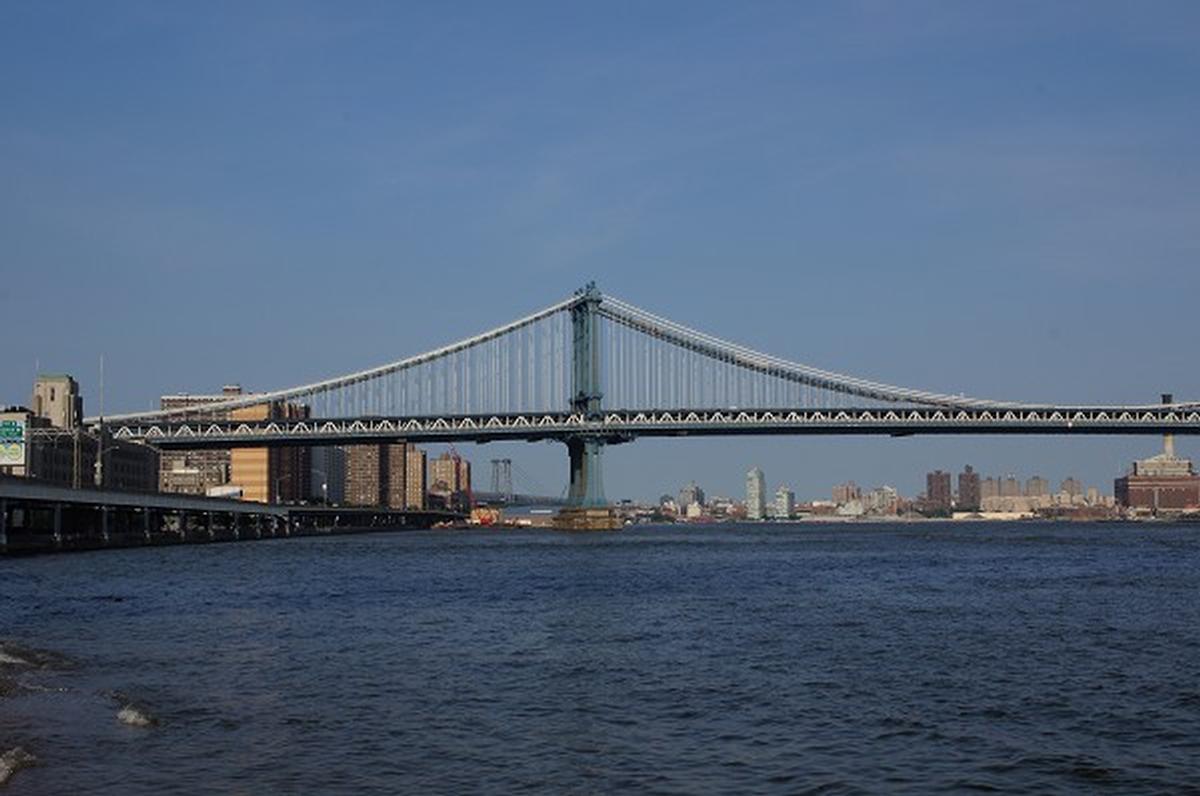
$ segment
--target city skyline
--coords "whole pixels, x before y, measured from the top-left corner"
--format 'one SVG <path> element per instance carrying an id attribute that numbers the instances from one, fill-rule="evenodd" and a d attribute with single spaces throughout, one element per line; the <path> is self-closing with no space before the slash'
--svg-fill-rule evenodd
<path id="1" fill-rule="evenodd" d="M 761 468 L 754 466 L 745 474 L 745 487 L 741 493 L 709 489 L 696 479 L 688 479 L 684 491 L 694 488 L 709 499 L 742 501 L 749 507 L 755 477 L 762 479 L 770 498 L 783 489 L 793 492 L 795 500 L 803 502 L 847 502 L 851 497 L 839 498 L 839 490 L 849 487 L 858 489 L 860 494 L 879 489 L 895 489 L 901 497 L 913 500 L 926 494 L 928 487 L 910 492 L 899 490 L 891 483 L 859 482 L 853 479 L 844 482 L 830 483 L 822 494 L 819 486 L 814 486 L 815 492 L 811 492 L 785 477 L 774 481 Z M 1013 496 L 1043 496 L 1078 487 L 1082 493 L 1094 488 L 1102 495 L 1112 496 L 1114 489 L 1114 482 L 1093 484 L 1081 481 L 1069 473 L 1057 478 L 1048 478 L 1038 473 L 1032 473 L 1025 479 L 1014 473 L 995 474 L 981 473 L 968 463 L 962 468 L 969 468 L 983 481 L 1000 481 L 1011 477 L 1018 478 L 1018 490 Z M 956 470 L 946 471 L 938 470 L 916 474 L 914 478 L 926 479 L 931 473 L 940 471 L 952 477 L 950 492 L 956 502 L 959 498 L 958 480 L 962 472 Z M 1032 492 L 1029 486 L 1035 482 L 1041 482 L 1044 491 Z M 670 496 L 670 485 L 665 485 L 660 492 L 663 497 Z M 685 501 L 681 498 L 675 501 L 682 505 Z M 989 497 L 985 489 L 983 498 Z M 998 491 L 994 496 L 1001 496 Z"/>

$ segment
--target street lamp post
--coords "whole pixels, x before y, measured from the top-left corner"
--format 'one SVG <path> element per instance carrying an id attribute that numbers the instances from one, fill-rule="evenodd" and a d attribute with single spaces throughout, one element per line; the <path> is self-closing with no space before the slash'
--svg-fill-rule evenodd
<path id="1" fill-rule="evenodd" d="M 274 495 L 276 503 L 281 503 L 280 496 L 280 484 L 291 477 L 291 473 L 287 473 L 274 479 L 275 493 Z"/>
<path id="2" fill-rule="evenodd" d="M 328 498 L 328 474 L 323 469 L 316 467 L 312 467 L 312 472 L 320 474 L 322 478 L 322 482 L 321 486 L 322 490 L 323 505 L 327 506 L 329 505 Z"/>

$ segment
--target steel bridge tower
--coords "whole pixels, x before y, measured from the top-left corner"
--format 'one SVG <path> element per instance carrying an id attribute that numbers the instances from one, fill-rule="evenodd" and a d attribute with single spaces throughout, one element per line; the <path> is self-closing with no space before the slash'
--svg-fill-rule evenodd
<path id="1" fill-rule="evenodd" d="M 512 460 L 508 458 L 501 459 L 491 459 L 491 491 L 499 496 L 506 502 L 510 504 L 513 500 Z"/>
<path id="2" fill-rule="evenodd" d="M 585 288 L 577 291 L 578 301 L 571 307 L 572 333 L 572 388 L 571 409 L 589 420 L 601 420 L 601 385 L 599 311 L 602 295 L 594 282 L 589 282 Z M 569 506 L 588 508 L 607 506 L 602 480 L 602 456 L 604 439 L 598 435 L 580 434 L 566 439 L 570 463 L 570 481 L 568 500 Z"/>

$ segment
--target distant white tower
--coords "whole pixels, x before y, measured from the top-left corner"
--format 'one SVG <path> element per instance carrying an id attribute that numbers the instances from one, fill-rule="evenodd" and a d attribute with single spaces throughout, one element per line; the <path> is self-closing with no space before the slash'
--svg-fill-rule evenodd
<path id="1" fill-rule="evenodd" d="M 781 485 L 776 493 L 775 508 L 775 516 L 780 519 L 790 519 L 794 511 L 794 493 L 785 486 Z"/>
<path id="2" fill-rule="evenodd" d="M 753 520 L 763 520 L 766 516 L 766 505 L 765 482 L 763 471 L 756 466 L 748 472 L 746 479 L 746 492 L 747 518 Z"/>

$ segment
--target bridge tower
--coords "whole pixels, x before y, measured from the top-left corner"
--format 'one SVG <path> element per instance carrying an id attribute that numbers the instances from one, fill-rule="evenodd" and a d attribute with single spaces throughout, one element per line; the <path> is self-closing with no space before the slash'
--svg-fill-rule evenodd
<path id="1" fill-rule="evenodd" d="M 602 296 L 594 282 L 589 282 L 587 286 L 576 293 L 579 299 L 571 309 L 573 346 L 572 351 L 572 389 L 571 410 L 590 419 L 599 419 L 601 415 L 601 382 L 599 316 L 598 312 Z M 570 464 L 570 482 L 568 502 L 571 507 L 592 508 L 607 506 L 603 488 L 601 459 L 605 440 L 598 436 L 581 434 L 567 439 Z"/>
<path id="2" fill-rule="evenodd" d="M 491 459 L 491 491 L 500 496 L 502 500 L 510 504 L 513 500 L 512 460 L 508 458 Z"/>

